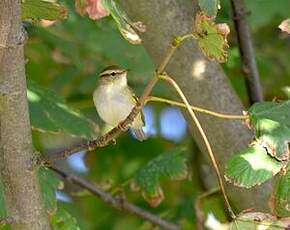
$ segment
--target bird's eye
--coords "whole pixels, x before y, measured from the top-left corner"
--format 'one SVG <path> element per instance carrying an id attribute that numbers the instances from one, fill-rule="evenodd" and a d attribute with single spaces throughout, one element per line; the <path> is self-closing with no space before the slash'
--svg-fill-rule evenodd
<path id="1" fill-rule="evenodd" d="M 112 72 L 111 75 L 114 76 L 117 74 L 114 72 Z"/>

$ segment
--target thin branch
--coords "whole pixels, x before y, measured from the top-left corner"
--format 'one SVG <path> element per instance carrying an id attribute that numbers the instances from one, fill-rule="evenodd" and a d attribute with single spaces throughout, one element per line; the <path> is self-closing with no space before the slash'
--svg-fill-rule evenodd
<path id="1" fill-rule="evenodd" d="M 172 78 L 165 74 L 166 75 L 159 75 L 159 78 L 166 81 L 172 85 L 175 89 L 179 95 L 186 106 L 187 109 L 192 119 L 196 125 L 203 139 L 205 144 L 208 151 L 208 154 L 211 161 L 215 170 L 218 180 L 224 199 L 225 203 L 230 214 L 233 219 L 235 218 L 235 215 L 231 207 L 227 196 L 226 191 L 217 161 L 216 160 L 213 152 L 207 137 L 200 123 L 192 109 L 187 99 L 178 85 Z"/>
<path id="2" fill-rule="evenodd" d="M 245 76 L 246 82 L 250 103 L 253 104 L 253 103 L 263 101 L 263 93 L 255 57 L 255 53 L 252 40 L 250 28 L 247 22 L 246 17 L 246 9 L 245 5 L 244 0 L 231 0 L 231 4 L 233 12 L 233 18 L 237 35 L 239 45 L 239 49 L 242 61 L 242 70 Z"/>
<path id="3" fill-rule="evenodd" d="M 190 106 L 194 111 L 206 114 L 220 118 L 224 119 L 237 120 L 245 120 L 249 119 L 249 116 L 247 115 L 237 115 L 225 114 L 216 112 L 206 109 L 195 106 L 190 105 Z M 172 100 L 171 100 L 164 98 L 152 96 L 149 96 L 146 101 L 146 102 L 150 102 L 151 101 L 167 103 L 168 104 L 173 105 L 184 108 L 187 108 L 185 104 L 183 103 Z"/>
<path id="4" fill-rule="evenodd" d="M 124 197 L 113 197 L 111 194 L 104 191 L 102 189 L 80 177 L 66 172 L 60 168 L 54 165 L 51 165 L 50 168 L 58 174 L 60 175 L 66 180 L 83 188 L 87 190 L 98 197 L 104 202 L 108 204 L 112 207 L 130 214 L 134 215 L 161 227 L 168 230 L 180 230 L 180 227 L 174 224 L 162 219 L 159 217 L 133 204 L 128 202 Z"/>
<path id="5" fill-rule="evenodd" d="M 139 101 L 126 118 L 126 119 L 119 123 L 119 125 L 111 130 L 107 133 L 101 136 L 96 139 L 88 141 L 84 143 L 77 144 L 67 149 L 55 152 L 45 156 L 40 159 L 37 159 L 37 164 L 51 165 L 54 161 L 64 159 L 73 154 L 77 152 L 87 150 L 91 151 L 98 147 L 103 147 L 107 145 L 123 132 L 127 131 L 130 125 L 138 114 L 145 103 L 147 98 L 158 81 L 158 75 L 165 70 L 165 68 L 176 50 L 183 42 L 185 40 L 193 36 L 189 36 L 185 35 L 184 36 L 175 38 L 166 53 L 165 56 L 157 69 L 153 78 L 149 82 L 145 88 L 139 100 Z"/>

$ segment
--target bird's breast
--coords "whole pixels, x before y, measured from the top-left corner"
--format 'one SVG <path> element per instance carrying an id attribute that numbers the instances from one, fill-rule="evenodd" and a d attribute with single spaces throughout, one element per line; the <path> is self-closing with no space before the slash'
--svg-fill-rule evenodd
<path id="1" fill-rule="evenodd" d="M 120 122 L 126 118 L 134 106 L 134 102 L 131 100 L 130 95 L 127 94 L 125 90 L 126 89 L 122 89 L 108 85 L 106 86 L 100 86 L 95 90 L 94 95 L 94 103 L 96 107 L 98 113 L 101 118 L 107 123 L 113 126 L 116 126 Z"/>

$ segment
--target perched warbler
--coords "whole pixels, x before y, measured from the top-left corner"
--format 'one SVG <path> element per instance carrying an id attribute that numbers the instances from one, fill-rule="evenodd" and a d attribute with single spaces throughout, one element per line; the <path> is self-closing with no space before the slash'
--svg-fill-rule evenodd
<path id="1" fill-rule="evenodd" d="M 137 104 L 138 99 L 130 88 L 127 83 L 127 71 L 116 66 L 109 66 L 102 71 L 99 75 L 98 83 L 96 88 L 93 94 L 93 98 L 96 109 L 99 115 L 103 121 L 112 126 L 116 126 L 127 117 L 133 108 Z M 130 128 L 135 135 L 138 140 L 142 141 L 146 139 L 146 137 L 142 129 L 142 127 L 145 125 L 144 118 L 142 111 L 135 117 L 135 119 L 131 125 Z"/>

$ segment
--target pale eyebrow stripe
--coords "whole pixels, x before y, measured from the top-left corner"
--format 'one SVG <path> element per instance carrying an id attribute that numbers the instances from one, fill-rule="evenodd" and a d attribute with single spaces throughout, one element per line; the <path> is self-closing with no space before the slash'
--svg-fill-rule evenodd
<path id="1" fill-rule="evenodd" d="M 109 75 L 113 72 L 117 73 L 118 74 L 123 73 L 128 71 L 124 70 L 118 70 L 114 71 L 110 70 L 107 70 L 99 74 L 99 76 Z"/>

